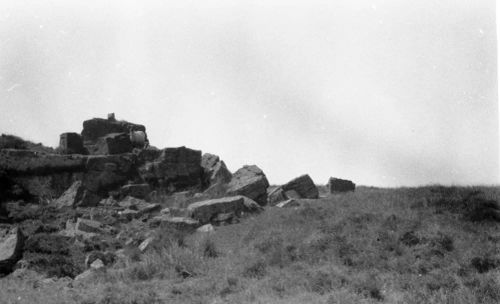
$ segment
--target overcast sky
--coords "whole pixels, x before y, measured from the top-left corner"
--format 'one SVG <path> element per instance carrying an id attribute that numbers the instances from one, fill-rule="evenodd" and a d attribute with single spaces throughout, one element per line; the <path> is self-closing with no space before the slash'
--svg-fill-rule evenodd
<path id="1" fill-rule="evenodd" d="M 282 183 L 303 173 L 309 173 L 316 183 L 325 183 L 330 176 L 352 179 L 357 184 L 388 186 L 432 184 L 499 184 L 499 146 L 495 0 L 428 0 L 245 1 L 3 1 L 0 13 L 0 132 L 14 134 L 52 146 L 57 146 L 60 132 L 81 131 L 83 120 L 115 112 L 118 118 L 146 125 L 151 144 L 160 148 L 184 146 L 220 155 L 232 172 L 245 164 L 256 164 L 264 170 L 271 183 Z"/>

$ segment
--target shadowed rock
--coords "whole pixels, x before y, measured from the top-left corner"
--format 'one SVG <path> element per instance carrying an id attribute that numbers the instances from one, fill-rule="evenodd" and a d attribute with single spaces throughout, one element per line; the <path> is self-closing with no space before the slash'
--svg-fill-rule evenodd
<path id="1" fill-rule="evenodd" d="M 319 192 L 316 186 L 313 181 L 309 175 L 305 174 L 294 179 L 282 186 L 282 188 L 285 192 L 293 190 L 299 194 L 300 198 L 304 198 L 315 199 L 319 197 Z M 288 196 L 291 198 L 293 197 Z"/>
<path id="2" fill-rule="evenodd" d="M 332 193 L 339 192 L 354 191 L 355 189 L 355 185 L 352 181 L 336 178 L 330 177 L 329 181 L 328 182 L 328 186 L 327 186 L 331 194 Z"/>
<path id="3" fill-rule="evenodd" d="M 71 132 L 67 132 L 69 133 L 64 133 L 60 135 L 59 151 L 62 154 L 86 154 L 87 150 L 85 149 L 83 144 L 83 140 L 80 134 Z"/>
<path id="4" fill-rule="evenodd" d="M 118 121 L 114 119 L 108 119 L 94 118 L 83 122 L 83 129 L 81 134 L 85 145 L 91 145 L 96 143 L 99 138 L 107 135 L 113 133 L 124 133 L 129 134 L 130 131 L 139 131 L 146 132 L 146 129 L 144 125 L 136 124 L 125 121 Z"/>
<path id="5" fill-rule="evenodd" d="M 21 257 L 24 244 L 24 236 L 22 232 L 19 228 L 14 228 L 12 229 L 0 229 L 0 274 L 4 274 L 8 273 L 12 271 L 13 267 L 16 263 Z"/>
<path id="6" fill-rule="evenodd" d="M 208 223 L 212 220 L 216 219 L 219 214 L 233 213 L 237 215 L 246 209 L 244 204 L 244 200 L 242 196 L 235 196 L 231 197 L 228 197 L 217 199 L 202 201 L 194 203 L 189 205 L 187 209 L 191 216 L 193 218 L 204 224 Z"/>
<path id="7" fill-rule="evenodd" d="M 112 133 L 98 139 L 94 147 L 90 152 L 96 155 L 111 155 L 116 154 L 129 153 L 133 151 L 133 146 L 128 133 Z"/>
<path id="8" fill-rule="evenodd" d="M 254 165 L 249 166 L 245 166 L 240 169 L 234 173 L 230 183 L 228 184 L 227 195 L 242 195 L 247 197 L 255 201 L 261 205 L 265 205 L 267 202 L 267 188 L 269 187 L 269 183 L 265 175 L 261 169 Z"/>
<path id="9" fill-rule="evenodd" d="M 223 185 L 228 183 L 231 181 L 232 175 L 230 171 L 227 168 L 224 162 L 220 160 L 218 156 L 206 153 L 202 155 L 201 165 L 203 169 L 204 176 L 203 180 L 205 187 L 213 187 L 216 185 Z"/>

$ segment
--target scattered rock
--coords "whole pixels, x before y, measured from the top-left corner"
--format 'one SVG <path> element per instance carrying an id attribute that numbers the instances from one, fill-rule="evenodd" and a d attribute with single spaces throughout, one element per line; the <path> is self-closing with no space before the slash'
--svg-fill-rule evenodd
<path id="1" fill-rule="evenodd" d="M 186 217 L 173 217 L 166 215 L 162 215 L 151 218 L 150 225 L 151 228 L 162 227 L 171 227 L 179 230 L 183 230 L 190 231 L 195 229 L 200 226 L 200 222 L 192 218 Z"/>
<path id="2" fill-rule="evenodd" d="M 317 199 L 319 196 L 319 192 L 316 186 L 313 181 L 309 175 L 305 174 L 298 177 L 290 181 L 281 187 L 285 192 L 293 190 L 297 192 L 301 198 Z"/>
<path id="3" fill-rule="evenodd" d="M 16 228 L 9 229 L 0 229 L 0 274 L 4 274 L 9 273 L 13 270 L 13 267 L 16 263 L 21 257 L 24 244 L 24 236 L 21 230 L 22 229 Z"/>
<path id="4" fill-rule="evenodd" d="M 134 197 L 129 196 L 124 199 L 117 204 L 121 207 L 126 208 L 127 208 L 134 211 L 137 211 L 137 216 L 139 217 L 147 213 L 152 213 L 150 212 L 158 211 L 161 209 L 161 205 L 160 205 L 156 203 L 149 203 L 141 199 L 134 198 Z"/>
<path id="5" fill-rule="evenodd" d="M 142 252 L 146 251 L 151 245 L 153 243 L 154 239 L 154 237 L 149 237 L 143 241 L 139 246 L 139 250 Z"/>
<path id="6" fill-rule="evenodd" d="M 104 264 L 102 260 L 98 259 L 94 260 L 90 265 L 91 270 L 92 269 L 96 269 L 97 270 L 103 268 L 104 268 Z"/>
<path id="7" fill-rule="evenodd" d="M 330 193 L 341 192 L 354 191 L 355 189 L 355 185 L 352 181 L 336 178 L 330 177 L 329 181 L 328 182 L 328 188 L 330 192 Z"/>
<path id="8" fill-rule="evenodd" d="M 255 201 L 261 205 L 265 205 L 267 202 L 267 188 L 269 187 L 269 183 L 264 173 L 259 167 L 254 165 L 250 166 L 245 166 L 234 173 L 230 183 L 229 182 L 227 191 L 228 195 L 242 195 L 247 197 Z"/>
<path id="9" fill-rule="evenodd" d="M 199 221 L 203 224 L 209 223 L 212 220 L 216 219 L 219 214 L 228 213 L 239 214 L 246 209 L 244 204 L 244 200 L 242 196 L 232 196 L 218 199 L 208 200 L 203 201 L 194 203 L 189 205 L 187 209 L 191 216 L 193 218 Z"/>
<path id="10" fill-rule="evenodd" d="M 71 207 L 76 206 L 82 203 L 83 198 L 85 190 L 83 186 L 81 181 L 76 181 L 56 200 L 52 203 L 56 208 Z M 87 201 L 89 198 L 87 193 L 87 195 Z"/>
<path id="11" fill-rule="evenodd" d="M 78 218 L 76 224 L 75 228 L 76 232 L 92 233 L 101 234 L 105 232 L 103 228 L 103 226 L 101 222 L 80 218 Z"/>
<path id="12" fill-rule="evenodd" d="M 149 200 L 149 194 L 151 191 L 151 187 L 147 183 L 145 184 L 130 184 L 123 186 L 122 187 L 120 192 L 122 197 L 130 196 L 133 197 L 141 199 Z"/>
<path id="13" fill-rule="evenodd" d="M 288 200 L 281 202 L 276 205 L 276 207 L 283 208 L 289 208 L 296 207 L 300 207 L 300 203 L 297 201 L 293 199 L 288 199 Z"/>
<path id="14" fill-rule="evenodd" d="M 215 227 L 214 229 L 213 225 L 209 224 L 206 224 L 202 226 L 197 229 L 196 231 L 202 233 L 210 233 L 215 231 Z"/>

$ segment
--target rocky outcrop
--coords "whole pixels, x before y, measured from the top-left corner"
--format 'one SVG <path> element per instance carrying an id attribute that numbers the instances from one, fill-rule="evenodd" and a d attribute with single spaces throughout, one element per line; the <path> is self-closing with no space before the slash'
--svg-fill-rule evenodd
<path id="1" fill-rule="evenodd" d="M 267 188 L 269 187 L 269 183 L 265 175 L 261 169 L 254 165 L 249 166 L 245 166 L 240 169 L 234 173 L 230 183 L 228 184 L 227 193 L 229 195 L 242 195 L 247 197 L 255 201 L 261 205 L 265 205 L 267 202 Z"/>
<path id="2" fill-rule="evenodd" d="M 22 256 L 22 252 L 24 244 L 24 236 L 22 232 L 19 228 L 14 228 L 10 229 L 6 228 L 4 229 L 0 229 L 0 274 L 10 273 L 16 263 Z"/>
<path id="3" fill-rule="evenodd" d="M 81 133 L 85 145 L 92 145 L 96 143 L 99 138 L 113 133 L 124 133 L 128 134 L 132 131 L 139 131 L 146 132 L 146 129 L 144 125 L 136 124 L 125 121 L 118 121 L 111 117 L 107 119 L 96 118 L 84 121 L 83 124 L 83 129 Z"/>
<path id="4" fill-rule="evenodd" d="M 155 160 L 151 162 L 147 162 L 139 168 L 139 172 L 142 178 L 150 184 L 154 186 L 158 186 L 172 189 L 174 191 L 196 186 L 200 187 L 202 182 L 201 151 L 187 148 L 183 146 L 184 147 L 172 148 L 167 148 L 161 151 L 160 156 Z"/>
<path id="5" fill-rule="evenodd" d="M 330 193 L 340 192 L 353 191 L 355 190 L 355 185 L 352 181 L 336 178 L 330 177 L 328 181 L 328 185 L 327 186 L 329 190 Z"/>
<path id="6" fill-rule="evenodd" d="M 77 155 L 65 155 L 41 153 L 32 151 L 24 150 L 4 149 L 0 151 L 0 167 L 4 172 L 10 176 L 26 176 L 54 174 L 60 172 L 80 172 L 84 171 L 87 159 L 87 156 Z"/>
<path id="7" fill-rule="evenodd" d="M 313 181 L 309 175 L 305 174 L 298 177 L 290 181 L 281 187 L 285 192 L 293 190 L 299 194 L 301 198 L 315 199 L 319 197 L 319 192 L 316 186 Z"/>
<path id="8" fill-rule="evenodd" d="M 276 188 L 271 190 L 268 194 L 268 204 L 273 206 L 279 203 L 288 199 L 287 195 L 286 195 L 284 190 L 280 187 L 278 187 Z"/>

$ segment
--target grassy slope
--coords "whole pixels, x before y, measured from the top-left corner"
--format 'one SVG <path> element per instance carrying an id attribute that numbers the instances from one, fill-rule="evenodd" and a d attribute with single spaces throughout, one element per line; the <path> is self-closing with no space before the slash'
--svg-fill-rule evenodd
<path id="1" fill-rule="evenodd" d="M 335 195 L 318 200 L 304 201 L 304 207 L 293 209 L 268 208 L 262 214 L 244 219 L 238 224 L 220 227 L 212 234 L 196 234 L 183 238 L 164 231 L 161 244 L 141 257 L 120 263 L 106 273 L 97 275 L 90 280 L 73 283 L 73 288 L 65 287 L 68 282 L 41 283 L 35 276 L 28 279 L 7 278 L 0 280 L 0 303 L 303 303 L 498 303 L 500 299 L 500 268 L 487 269 L 489 264 L 495 265 L 500 259 L 500 224 L 491 222 L 472 222 L 463 218 L 463 213 L 450 211 L 474 190 L 481 190 L 485 198 L 500 201 L 500 188 L 447 188 L 439 187 L 379 189 L 361 187 L 353 193 Z M 474 258 L 480 263 L 481 274 L 473 264 Z"/>

